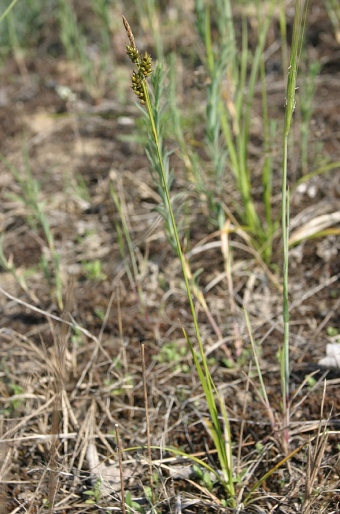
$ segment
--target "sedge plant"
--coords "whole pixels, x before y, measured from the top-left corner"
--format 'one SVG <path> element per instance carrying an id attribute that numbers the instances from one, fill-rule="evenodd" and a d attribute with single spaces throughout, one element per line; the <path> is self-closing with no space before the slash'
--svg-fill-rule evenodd
<path id="1" fill-rule="evenodd" d="M 127 20 L 123 16 L 123 22 L 130 44 L 126 47 L 129 58 L 136 67 L 132 74 L 131 81 L 133 90 L 142 105 L 146 106 L 149 132 L 153 141 L 148 151 L 149 158 L 153 161 L 158 172 L 159 184 L 159 189 L 163 203 L 162 207 L 169 241 L 174 249 L 179 259 L 191 312 L 197 341 L 199 349 L 198 354 L 184 329 L 183 330 L 191 351 L 195 366 L 202 384 L 210 415 L 207 425 L 217 451 L 218 458 L 222 473 L 218 477 L 226 492 L 231 506 L 235 506 L 236 502 L 235 498 L 234 477 L 232 459 L 231 438 L 228 418 L 223 400 L 219 395 L 208 368 L 192 296 L 187 270 L 186 260 L 182 250 L 170 194 L 170 177 L 168 163 L 168 155 L 164 150 L 163 144 L 159 129 L 160 119 L 160 113 L 158 109 L 157 98 L 152 102 L 146 79 L 152 74 L 152 60 L 150 55 L 146 52 L 141 56 L 136 46 L 133 34 Z M 224 427 L 220 424 L 219 411 L 223 416 Z M 158 79 L 163 70 L 157 68 Z"/>

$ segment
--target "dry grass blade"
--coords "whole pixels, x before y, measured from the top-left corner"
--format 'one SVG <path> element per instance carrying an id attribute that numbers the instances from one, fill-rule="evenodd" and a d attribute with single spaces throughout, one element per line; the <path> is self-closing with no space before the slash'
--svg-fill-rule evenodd
<path id="1" fill-rule="evenodd" d="M 153 475 L 152 467 L 151 444 L 151 436 L 149 416 L 148 401 L 148 396 L 146 375 L 145 354 L 145 347 L 144 343 L 141 343 L 142 370 L 143 378 L 143 391 L 144 397 L 145 417 L 146 421 L 147 441 L 148 462 L 149 470 L 149 476 L 152 498 L 154 504 L 154 498 Z"/>
<path id="2" fill-rule="evenodd" d="M 236 320 L 237 312 L 236 305 L 234 297 L 234 290 L 231 267 L 232 269 L 232 254 L 230 246 L 229 236 L 231 231 L 231 221 L 227 220 L 224 226 L 221 230 L 221 249 L 224 261 L 224 266 L 228 287 L 229 296 L 230 312 L 233 318 L 234 343 L 237 357 L 241 357 L 243 343 L 242 342 L 239 325 Z"/>
<path id="3" fill-rule="evenodd" d="M 184 260 L 185 264 L 185 272 L 187 276 L 189 282 L 191 286 L 192 292 L 196 299 L 199 303 L 204 311 L 216 335 L 220 341 L 223 339 L 222 334 L 207 304 L 204 294 L 201 289 L 196 283 L 192 273 L 188 259 L 185 256 Z M 231 352 L 224 342 L 221 346 L 226 353 L 226 357 L 231 361 L 229 362 L 234 363 Z"/>
<path id="4" fill-rule="evenodd" d="M 63 318 L 50 313 L 24 301 L 12 295 L 0 287 L 0 292 L 9 299 L 26 308 L 40 314 L 46 316 L 46 318 L 63 323 L 71 327 L 75 327 L 85 335 L 99 344 L 98 339 L 95 337 L 87 330 L 81 327 L 74 322 L 71 322 L 64 319 Z"/>
<path id="5" fill-rule="evenodd" d="M 250 492 L 247 496 L 244 501 L 244 503 L 246 506 L 249 502 L 251 498 L 251 496 L 261 485 L 264 482 L 276 471 L 280 468 L 286 463 L 296 454 L 302 450 L 307 443 L 308 442 L 305 442 L 285 457 L 266 473 L 262 476 L 260 480 L 257 481 L 255 485 L 251 488 Z"/>
<path id="6" fill-rule="evenodd" d="M 0 441 L 0 459 L 2 463 L 0 470 L 0 514 L 7 514 L 7 509 L 6 505 L 7 501 L 7 486 L 3 483 L 10 468 L 10 450 L 7 446 L 5 442 Z M 3 421 L 0 417 L 0 436 L 2 436 L 3 428 Z"/>
<path id="7" fill-rule="evenodd" d="M 308 447 L 307 459 L 306 480 L 304 501 L 301 510 L 302 514 L 309 514 L 312 504 L 313 499 L 312 495 L 318 472 L 319 473 L 326 446 L 328 436 L 327 425 L 322 429 L 322 425 L 320 421 L 315 442 L 314 450 L 312 450 L 311 443 Z M 324 385 L 321 408 L 320 419 L 322 419 L 327 385 L 326 379 Z"/>
<path id="8" fill-rule="evenodd" d="M 54 356 L 55 360 L 54 365 L 54 369 L 55 375 L 54 379 L 56 390 L 55 398 L 52 415 L 51 433 L 53 437 L 50 452 L 50 459 L 49 468 L 50 472 L 48 492 L 49 513 L 52 514 L 54 507 L 54 501 L 58 486 L 58 464 L 57 457 L 59 442 L 58 435 L 60 431 L 61 419 L 63 411 L 62 405 L 63 395 L 67 381 L 66 362 L 66 351 L 69 332 L 69 328 L 67 324 L 63 323 L 54 331 Z M 73 300 L 73 285 L 72 281 L 69 285 L 66 295 L 65 307 L 61 316 L 65 320 L 71 311 Z M 66 426 L 66 431 L 69 429 Z"/>
<path id="9" fill-rule="evenodd" d="M 340 221 L 340 211 L 335 212 L 319 216 L 309 221 L 303 226 L 298 229 L 290 236 L 289 240 L 289 244 L 292 245 L 302 240 L 310 238 L 325 230 L 334 225 L 338 224 Z M 340 230 L 338 229 L 334 229 L 334 234 L 339 234 Z"/>
<path id="10" fill-rule="evenodd" d="M 123 477 L 122 456 L 122 450 L 120 438 L 119 433 L 119 428 L 118 424 L 115 424 L 115 428 L 117 443 L 118 454 L 119 466 L 120 477 L 121 493 L 121 503 L 122 513 L 124 514 L 126 513 L 125 502 L 124 482 Z"/>

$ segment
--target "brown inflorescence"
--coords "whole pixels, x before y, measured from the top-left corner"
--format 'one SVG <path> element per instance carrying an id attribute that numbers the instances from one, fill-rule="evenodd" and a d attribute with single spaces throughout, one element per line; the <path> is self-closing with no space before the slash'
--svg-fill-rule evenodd
<path id="1" fill-rule="evenodd" d="M 153 70 L 152 67 L 152 59 L 150 55 L 146 52 L 144 52 L 142 59 L 136 46 L 133 34 L 130 26 L 128 22 L 123 15 L 123 21 L 126 32 L 130 41 L 130 45 L 126 45 L 126 50 L 129 57 L 133 64 L 137 66 L 138 71 L 133 71 L 131 79 L 132 88 L 139 100 L 141 104 L 146 104 L 145 90 L 144 92 L 143 81 L 149 76 L 150 76 Z"/>

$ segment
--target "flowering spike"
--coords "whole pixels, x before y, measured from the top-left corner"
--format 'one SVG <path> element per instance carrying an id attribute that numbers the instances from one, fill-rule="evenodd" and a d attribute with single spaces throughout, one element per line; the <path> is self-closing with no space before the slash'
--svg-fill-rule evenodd
<path id="1" fill-rule="evenodd" d="M 145 104 L 145 100 L 146 101 L 142 82 L 143 82 L 144 78 L 140 74 L 133 71 L 131 79 L 132 87 L 132 88 L 136 95 L 139 99 L 142 104 Z"/>
<path id="2" fill-rule="evenodd" d="M 143 57 L 140 57 L 139 52 L 136 46 L 133 34 L 130 26 L 128 22 L 123 15 L 123 21 L 126 32 L 130 42 L 130 45 L 126 45 L 126 50 L 128 55 L 130 59 L 137 67 L 137 71 L 133 71 L 131 79 L 132 88 L 137 97 L 138 97 L 141 104 L 145 104 L 146 102 L 145 91 L 143 83 L 148 76 L 150 76 L 153 71 L 152 68 L 152 59 L 150 55 L 146 52 L 144 52 Z"/>
<path id="3" fill-rule="evenodd" d="M 150 55 L 146 52 L 145 52 L 141 61 L 140 60 L 140 64 L 139 68 L 140 70 L 143 74 L 145 78 L 149 76 L 152 72 L 152 59 Z"/>
<path id="4" fill-rule="evenodd" d="M 138 64 L 139 60 L 139 54 L 138 49 L 128 45 L 126 45 L 126 50 L 128 55 L 130 59 L 134 64 Z"/>

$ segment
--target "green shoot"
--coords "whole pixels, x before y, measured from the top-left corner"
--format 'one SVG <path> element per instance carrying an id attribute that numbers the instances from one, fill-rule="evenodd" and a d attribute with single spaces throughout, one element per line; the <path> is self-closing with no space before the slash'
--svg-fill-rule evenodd
<path id="1" fill-rule="evenodd" d="M 222 0 L 217 3 L 218 11 L 218 40 L 213 44 L 210 26 L 210 12 L 200 0 L 196 0 L 195 7 L 197 29 L 205 47 L 207 68 L 210 80 L 208 91 L 207 126 L 207 147 L 212 160 L 217 184 L 226 179 L 225 174 L 226 164 L 230 165 L 242 201 L 238 208 L 240 219 L 252 236 L 252 242 L 256 249 L 263 252 L 264 259 L 269 263 L 271 255 L 272 237 L 274 230 L 270 207 L 271 195 L 271 164 L 268 156 L 263 169 L 263 200 L 266 210 L 266 227 L 261 224 L 255 205 L 252 189 L 251 171 L 248 165 L 248 157 L 252 107 L 255 93 L 255 86 L 261 71 L 264 118 L 265 151 L 269 156 L 271 131 L 267 113 L 264 68 L 262 56 L 267 34 L 271 20 L 275 2 L 270 2 L 270 8 L 258 14 L 259 26 L 258 42 L 254 55 L 249 56 L 247 26 L 244 20 L 242 32 L 242 47 L 239 52 L 236 47 L 231 6 L 230 0 Z M 224 223 L 222 202 L 216 199 L 216 192 L 206 192 L 209 203 L 209 196 L 215 199 L 210 208 L 221 229 Z M 247 71 L 252 57 L 250 76 L 247 80 Z"/>

